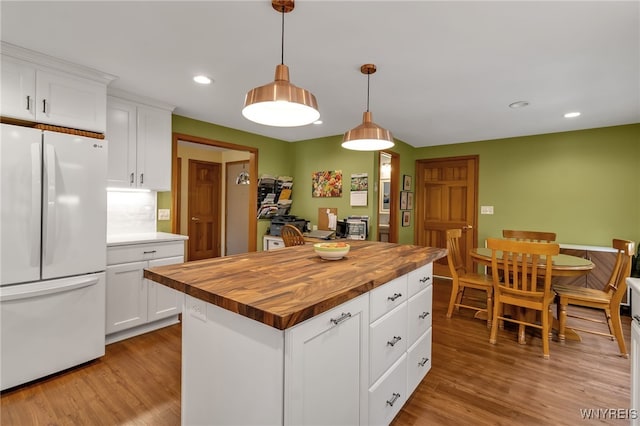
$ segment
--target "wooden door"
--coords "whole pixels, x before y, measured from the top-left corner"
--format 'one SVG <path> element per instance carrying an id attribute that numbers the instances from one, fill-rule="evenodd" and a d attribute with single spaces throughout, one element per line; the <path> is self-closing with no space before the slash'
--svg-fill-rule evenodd
<path id="1" fill-rule="evenodd" d="M 446 248 L 446 229 L 461 228 L 463 231 L 460 243 L 461 252 L 467 254 L 464 256 L 467 269 L 472 270 L 472 260 L 469 254 L 470 249 L 477 246 L 477 218 L 478 156 L 468 156 L 438 159 L 416 160 L 416 212 L 415 241 L 417 245 Z M 446 257 L 434 262 L 434 275 L 450 276 Z"/>
<path id="2" fill-rule="evenodd" d="M 189 159 L 188 205 L 188 261 L 204 259 L 220 256 L 220 218 L 221 164 Z"/>

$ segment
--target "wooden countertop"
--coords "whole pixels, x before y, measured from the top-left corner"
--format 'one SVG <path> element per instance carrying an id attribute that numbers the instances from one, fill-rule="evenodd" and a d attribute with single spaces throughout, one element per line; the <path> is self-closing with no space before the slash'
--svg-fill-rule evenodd
<path id="1" fill-rule="evenodd" d="M 347 256 L 340 260 L 334 261 L 323 260 L 315 254 L 312 245 L 296 246 L 273 251 L 250 253 L 145 269 L 145 277 L 207 302 L 261 322 L 272 327 L 283 330 L 328 310 L 422 266 L 446 256 L 446 249 L 365 241 L 349 241 L 351 248 Z"/>

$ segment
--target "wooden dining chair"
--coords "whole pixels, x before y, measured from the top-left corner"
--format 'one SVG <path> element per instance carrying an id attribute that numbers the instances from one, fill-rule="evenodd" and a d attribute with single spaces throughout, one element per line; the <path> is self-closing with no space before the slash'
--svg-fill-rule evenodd
<path id="1" fill-rule="evenodd" d="M 298 228 L 294 226 L 289 224 L 285 224 L 281 229 L 281 236 L 286 247 L 301 245 L 305 245 L 305 241 L 302 233 Z"/>
<path id="2" fill-rule="evenodd" d="M 541 242 L 556 242 L 556 233 L 550 232 L 533 231 L 513 230 L 503 230 L 503 238 L 512 239 L 520 241 Z"/>
<path id="3" fill-rule="evenodd" d="M 501 281 L 497 274 L 493 273 L 494 303 L 491 333 L 489 342 L 495 345 L 500 321 L 505 321 L 519 324 L 519 340 L 521 344 L 520 336 L 524 336 L 525 326 L 540 328 L 544 359 L 549 359 L 549 335 L 553 318 L 550 308 L 554 298 L 554 294 L 551 289 L 552 263 L 552 256 L 559 254 L 559 244 L 488 238 L 486 246 L 492 250 L 492 271 L 503 270 Z M 503 305 L 512 305 L 514 315 L 510 316 L 503 315 Z M 540 324 L 536 321 L 535 314 L 540 312 Z"/>
<path id="4" fill-rule="evenodd" d="M 589 328 L 570 327 L 576 330 L 608 337 L 612 340 L 616 339 L 618 343 L 620 354 L 623 358 L 628 358 L 628 353 L 626 347 L 622 330 L 620 314 L 620 303 L 627 289 L 626 278 L 630 276 L 632 257 L 634 253 L 634 242 L 620 239 L 613 239 L 611 246 L 617 250 L 615 263 L 610 277 L 604 289 L 587 288 L 563 284 L 554 284 L 553 289 L 558 298 L 557 311 L 559 326 L 559 340 L 564 342 L 567 318 L 568 316 L 593 322 L 606 323 L 610 333 L 605 333 Z M 599 309 L 604 312 L 605 320 L 601 321 L 577 315 L 567 315 L 567 307 L 570 305 Z"/>
<path id="5" fill-rule="evenodd" d="M 449 305 L 446 317 L 451 318 L 454 308 L 458 311 L 461 307 L 475 310 L 479 312 L 485 312 L 487 316 L 487 327 L 491 327 L 493 288 L 493 282 L 490 275 L 480 274 L 466 270 L 460 248 L 461 229 L 451 229 L 446 231 L 446 246 L 448 251 L 447 258 L 452 278 L 452 287 Z M 464 292 L 466 288 L 473 288 L 486 292 L 486 307 L 471 305 L 463 303 Z"/>

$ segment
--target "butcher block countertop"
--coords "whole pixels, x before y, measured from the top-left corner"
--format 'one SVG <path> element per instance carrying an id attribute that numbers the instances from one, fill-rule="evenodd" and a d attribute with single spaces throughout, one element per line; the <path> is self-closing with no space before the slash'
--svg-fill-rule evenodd
<path id="1" fill-rule="evenodd" d="M 146 269 L 144 273 L 145 277 L 199 299 L 281 330 L 291 327 L 429 263 L 446 256 L 446 249 L 365 241 L 349 241 L 351 251 L 342 259 L 333 261 L 320 259 L 315 253 L 312 245 L 296 246 L 273 251 L 256 252 Z"/>

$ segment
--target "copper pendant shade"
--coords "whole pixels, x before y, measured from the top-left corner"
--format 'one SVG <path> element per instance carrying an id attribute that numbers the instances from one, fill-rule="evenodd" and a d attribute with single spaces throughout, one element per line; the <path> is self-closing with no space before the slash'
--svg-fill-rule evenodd
<path id="1" fill-rule="evenodd" d="M 300 88 L 290 83 L 289 78 L 289 69 L 283 62 L 276 67 L 274 82 L 252 89 L 246 94 L 244 106 L 242 113 L 244 117 L 259 124 L 280 127 L 295 127 L 310 124 L 317 120 L 320 116 L 316 99 L 314 95 L 306 89 Z M 284 49 L 284 14 L 291 12 L 294 8 L 294 0 L 272 0 L 272 7 L 282 13 L 282 53 Z"/>
<path id="2" fill-rule="evenodd" d="M 356 127 L 346 132 L 343 139 L 342 147 L 350 150 L 369 151 L 381 150 L 390 148 L 394 146 L 394 140 L 391 132 L 381 127 L 372 121 L 372 115 L 369 109 L 369 76 L 377 71 L 375 64 L 366 64 L 361 66 L 361 72 L 367 75 L 368 80 L 367 101 L 367 110 L 363 115 L 363 123 Z"/>

